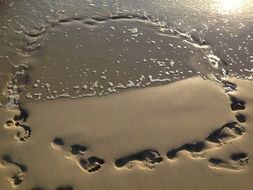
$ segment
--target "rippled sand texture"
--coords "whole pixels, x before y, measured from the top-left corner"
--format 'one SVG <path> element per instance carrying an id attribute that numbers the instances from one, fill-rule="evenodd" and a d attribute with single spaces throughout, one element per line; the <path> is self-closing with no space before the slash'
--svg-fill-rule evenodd
<path id="1" fill-rule="evenodd" d="M 253 101 L 252 93 L 253 89 L 252 76 L 253 71 L 252 36 L 253 16 L 252 12 L 253 4 L 252 0 L 210 0 L 177 1 L 171 0 L 117 0 L 111 1 L 87 0 L 56 0 L 28 1 L 0 0 L 0 174 L 0 189 L 7 190 L 15 189 L 26 190 L 77 190 L 92 189 L 96 190 L 131 189 L 135 190 L 200 189 L 220 190 L 227 189 L 252 189 L 253 166 L 252 125 Z"/>

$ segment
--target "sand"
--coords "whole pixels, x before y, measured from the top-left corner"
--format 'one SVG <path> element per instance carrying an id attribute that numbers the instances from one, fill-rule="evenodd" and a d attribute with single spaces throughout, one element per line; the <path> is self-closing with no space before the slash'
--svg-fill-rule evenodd
<path id="1" fill-rule="evenodd" d="M 0 0 L 0 190 L 129 190 L 225 190 L 251 190 L 253 186 L 253 148 L 252 144 L 253 134 L 253 100 L 252 35 L 253 18 L 252 10 L 253 4 L 252 0 L 182 0 L 178 1 L 170 0 L 115 0 L 111 1 L 89 0 L 45 0 L 41 1 L 19 0 Z"/>
<path id="2" fill-rule="evenodd" d="M 13 115 L 19 114 L 12 111 L 4 111 L 1 121 L 5 119 L 8 123 L 2 123 L 0 127 L 2 164 L 0 168 L 1 188 L 6 190 L 14 188 L 29 190 L 30 189 L 73 189 L 77 190 L 90 189 L 208 189 L 251 189 L 252 185 L 251 175 L 253 175 L 252 156 L 253 149 L 251 143 L 253 132 L 251 128 L 253 121 L 250 114 L 253 108 L 253 99 L 249 92 L 253 90 L 251 82 L 243 80 L 230 79 L 237 86 L 237 90 L 226 93 L 220 85 L 211 81 L 196 77 L 160 87 L 132 90 L 119 94 L 113 94 L 102 97 L 95 97 L 72 100 L 66 99 L 60 99 L 56 101 L 28 102 L 23 105 L 22 117 L 17 118 L 13 122 Z M 19 126 L 13 126 L 19 121 Z M 21 135 L 17 136 L 18 131 Z"/>

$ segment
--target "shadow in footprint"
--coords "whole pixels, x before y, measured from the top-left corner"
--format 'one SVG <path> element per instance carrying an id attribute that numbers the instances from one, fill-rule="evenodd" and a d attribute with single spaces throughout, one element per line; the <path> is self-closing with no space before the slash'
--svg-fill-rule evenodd
<path id="1" fill-rule="evenodd" d="M 27 111 L 25 109 L 21 108 L 19 108 L 20 112 L 20 114 L 15 116 L 14 117 L 14 121 L 19 122 L 25 122 L 27 120 L 28 116 L 29 116 Z"/>
<path id="2" fill-rule="evenodd" d="M 145 150 L 140 152 L 121 158 L 116 160 L 115 162 L 115 166 L 119 168 L 124 166 L 130 162 L 135 161 L 141 161 L 151 166 L 155 165 L 156 164 L 161 163 L 163 160 L 159 153 L 157 151 L 153 150 Z"/>
<path id="3" fill-rule="evenodd" d="M 70 146 L 71 148 L 71 152 L 73 155 L 82 154 L 88 149 L 85 147 L 85 146 L 77 144 L 74 144 Z"/>
<path id="4" fill-rule="evenodd" d="M 233 139 L 242 135 L 245 131 L 244 127 L 239 124 L 240 123 L 235 122 L 231 122 L 224 125 L 220 128 L 212 132 L 206 139 L 208 141 L 214 143 L 219 143 L 226 142 L 228 140 Z"/>
<path id="5" fill-rule="evenodd" d="M 21 171 L 23 172 L 27 172 L 27 167 L 26 166 L 13 161 L 9 155 L 5 155 L 4 157 L 3 155 L 2 162 L 4 162 L 16 165 L 19 169 L 20 168 Z"/>
<path id="6" fill-rule="evenodd" d="M 246 121 L 246 116 L 240 113 L 237 113 L 235 116 L 238 122 L 243 123 L 247 122 Z"/>
<path id="7" fill-rule="evenodd" d="M 17 175 L 19 174 L 12 176 L 9 181 L 15 186 L 16 186 L 20 185 L 23 181 L 23 174 L 21 174 Z"/>
<path id="8" fill-rule="evenodd" d="M 245 102 L 244 101 L 237 98 L 233 96 L 230 96 L 231 105 L 231 109 L 234 111 L 243 110 L 245 109 Z"/>
<path id="9" fill-rule="evenodd" d="M 31 128 L 25 125 L 19 125 L 19 127 L 23 128 L 23 131 L 21 132 L 17 132 L 15 137 L 21 142 L 23 142 L 27 140 L 27 137 L 28 139 L 31 135 Z M 17 123 L 16 124 L 17 126 Z"/>
<path id="10" fill-rule="evenodd" d="M 205 138 L 205 141 L 201 141 L 194 143 L 188 143 L 181 146 L 177 148 L 172 149 L 167 152 L 167 158 L 170 159 L 177 157 L 178 153 L 182 151 L 187 151 L 191 153 L 195 156 L 197 156 L 199 155 L 196 153 L 200 153 L 210 148 L 206 146 L 206 142 L 216 143 L 220 144 L 221 143 L 225 143 L 230 140 L 233 139 L 234 139 L 242 135 L 245 131 L 244 127 L 239 124 L 240 123 L 234 122 L 229 122 L 231 123 L 227 123 L 220 128 L 212 132 L 209 136 Z"/>
<path id="11" fill-rule="evenodd" d="M 65 186 L 67 187 L 59 187 L 55 189 L 57 190 L 74 190 L 74 188 L 70 186 Z"/>
<path id="12" fill-rule="evenodd" d="M 248 155 L 247 154 L 242 152 L 243 153 L 235 153 L 231 155 L 231 159 L 235 161 L 238 161 L 239 160 L 248 158 Z"/>
<path id="13" fill-rule="evenodd" d="M 2 159 L 1 164 L 6 167 L 8 167 L 12 165 L 13 166 L 17 169 L 16 173 L 13 174 L 13 176 L 9 177 L 8 181 L 15 187 L 19 185 L 24 181 L 23 177 L 25 172 L 27 172 L 27 167 L 21 164 L 14 162 L 9 155 L 6 155 L 2 157 Z"/>
<path id="14" fill-rule="evenodd" d="M 222 83 L 223 83 L 223 87 L 225 91 L 225 93 L 236 91 L 237 91 L 237 85 L 229 81 L 225 80 L 223 80 Z"/>
<path id="15" fill-rule="evenodd" d="M 244 153 L 235 153 L 230 156 L 230 160 L 228 161 L 217 158 L 210 158 L 209 161 L 209 165 L 214 168 L 219 169 L 236 170 L 241 170 L 246 169 L 246 167 L 248 163 L 248 154 Z"/>
<path id="16" fill-rule="evenodd" d="M 105 162 L 104 160 L 94 156 L 90 157 L 86 158 L 88 159 L 81 158 L 78 162 L 79 166 L 84 170 L 90 173 L 94 172 L 100 169 L 101 167 Z"/>
<path id="17" fill-rule="evenodd" d="M 64 145 L 64 141 L 60 138 L 56 138 L 52 141 L 54 145 L 55 144 L 60 146 L 63 146 Z"/>
<path id="18" fill-rule="evenodd" d="M 248 155 L 247 153 L 240 152 L 242 153 L 236 153 L 232 154 L 230 158 L 239 165 L 242 166 L 244 166 L 248 164 L 248 158 L 249 160 Z"/>
<path id="19" fill-rule="evenodd" d="M 193 143 L 189 143 L 182 145 L 182 146 L 168 151 L 167 156 L 170 160 L 171 159 L 175 158 L 178 154 L 179 152 L 184 151 L 184 150 L 189 152 L 192 153 L 199 153 L 205 149 L 206 147 L 205 143 L 202 141 L 200 142 Z"/>
<path id="20" fill-rule="evenodd" d="M 53 148 L 59 151 L 64 151 L 64 147 L 65 143 L 64 142 L 61 138 L 57 137 L 56 138 L 52 140 L 51 145 Z"/>
<path id="21" fill-rule="evenodd" d="M 27 140 L 31 135 L 32 130 L 31 129 L 29 126 L 23 124 L 22 125 L 23 121 L 17 121 L 9 120 L 5 122 L 5 128 L 12 129 L 16 129 L 17 131 L 15 137 L 15 138 L 20 141 L 18 142 L 23 142 Z"/>
<path id="22" fill-rule="evenodd" d="M 9 120 L 5 122 L 5 127 L 7 128 L 11 128 L 15 127 L 15 122 L 11 120 Z"/>
<path id="23" fill-rule="evenodd" d="M 218 158 L 210 158 L 209 161 L 209 163 L 213 165 L 214 166 L 218 166 L 223 163 L 223 160 Z"/>
<path id="24" fill-rule="evenodd" d="M 52 147 L 63 152 L 65 157 L 70 159 L 74 160 L 77 164 L 82 170 L 90 173 L 99 170 L 105 162 L 104 160 L 95 156 L 89 156 L 85 154 L 85 151 L 87 151 L 87 147 L 83 145 L 78 144 L 74 144 L 70 145 L 70 149 L 66 149 L 68 148 L 64 147 L 65 143 L 64 142 L 61 138 L 57 137 L 51 142 Z"/>

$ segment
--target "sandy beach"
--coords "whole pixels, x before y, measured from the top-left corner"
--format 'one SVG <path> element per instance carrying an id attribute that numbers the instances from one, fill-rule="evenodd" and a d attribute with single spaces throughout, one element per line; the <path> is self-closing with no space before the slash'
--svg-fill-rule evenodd
<path id="1" fill-rule="evenodd" d="M 0 50 L 0 190 L 18 189 L 23 190 L 117 190 L 186 190 L 191 189 L 206 190 L 251 190 L 253 185 L 253 142 L 253 104 L 252 57 L 250 51 L 253 45 L 251 36 L 253 24 L 250 20 L 252 14 L 248 9 L 253 6 L 253 1 L 234 1 L 229 4 L 226 0 L 205 2 L 196 0 L 179 2 L 165 1 L 146 2 L 142 1 L 121 0 L 105 2 L 101 1 L 51 1 L 45 0 L 36 3 L 25 0 L 18 2 L 0 0 L 0 32 L 1 36 Z"/>

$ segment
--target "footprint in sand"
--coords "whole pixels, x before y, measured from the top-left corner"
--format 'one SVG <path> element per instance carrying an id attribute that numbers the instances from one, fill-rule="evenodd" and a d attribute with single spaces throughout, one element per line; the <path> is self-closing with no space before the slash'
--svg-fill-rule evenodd
<path id="1" fill-rule="evenodd" d="M 26 166 L 23 165 L 15 162 L 12 160 L 10 156 L 3 156 L 3 157 L 0 164 L 0 168 L 7 169 L 12 169 L 10 170 L 14 171 L 12 176 L 8 178 L 8 180 L 14 188 L 18 186 L 24 181 L 23 177 L 27 170 Z"/>
<path id="2" fill-rule="evenodd" d="M 223 160 L 219 158 L 210 158 L 209 161 L 209 166 L 212 168 L 218 169 L 237 170 L 242 170 L 247 168 L 247 166 L 249 158 L 247 153 L 236 153 L 232 154 L 229 161 Z M 233 138 L 236 138 L 240 136 L 245 132 L 245 128 L 236 122 L 234 122 L 229 125 L 225 126 L 225 128 L 215 132 L 209 136 L 206 140 L 208 140 L 212 142 L 219 142 L 223 139 L 225 140 L 229 140 Z M 230 99 L 231 103 L 231 110 L 234 111 L 236 120 L 241 123 L 245 123 L 246 121 L 246 116 L 243 114 L 239 112 L 246 109 L 246 103 L 242 100 L 232 95 L 229 92 L 227 93 Z M 235 86 L 237 85 L 232 85 Z"/>
<path id="3" fill-rule="evenodd" d="M 236 120 L 241 123 L 245 123 L 246 121 L 246 116 L 244 114 L 240 113 L 240 111 L 245 110 L 246 106 L 246 103 L 242 100 L 240 100 L 240 99 L 236 97 L 231 95 L 232 94 L 228 94 L 230 98 L 231 104 L 231 110 L 234 111 Z"/>
<path id="4" fill-rule="evenodd" d="M 17 131 L 15 135 L 15 139 L 16 139 L 20 142 L 25 142 L 31 135 L 31 128 L 24 124 L 28 116 L 28 114 L 26 110 L 22 109 L 20 109 L 20 114 L 15 116 L 14 116 L 13 120 L 10 120 L 6 121 L 5 125 L 3 126 L 7 129 L 15 129 Z"/>
<path id="5" fill-rule="evenodd" d="M 239 99 L 236 97 L 229 94 L 230 99 L 231 103 L 231 107 L 232 111 L 244 110 L 245 108 L 245 103 L 244 101 Z"/>
<path id="6" fill-rule="evenodd" d="M 25 142 L 31 135 L 31 131 L 30 127 L 26 126 L 27 125 L 22 124 L 19 122 L 18 121 L 16 122 L 12 120 L 8 120 L 5 124 L 4 127 L 7 129 L 15 129 L 17 131 L 15 135 L 15 139 L 16 139 L 20 142 Z"/>
<path id="7" fill-rule="evenodd" d="M 15 115 L 14 117 L 14 121 L 19 122 L 21 123 L 26 122 L 26 121 L 28 117 L 28 113 L 25 109 L 21 108 L 19 108 L 19 113 L 20 111 L 19 115 Z"/>
<path id="8" fill-rule="evenodd" d="M 222 145 L 230 142 L 235 139 L 240 137 L 241 136 L 245 133 L 245 128 L 238 123 L 236 122 L 231 122 L 224 125 L 220 128 L 214 131 L 207 137 L 202 141 L 191 143 L 187 143 L 179 147 L 172 149 L 167 152 L 167 155 L 168 159 L 172 159 L 176 158 L 179 152 L 184 151 L 191 153 L 191 156 L 195 158 L 198 157 L 202 157 L 204 153 L 210 149 L 215 148 L 222 147 Z"/>
<path id="9" fill-rule="evenodd" d="M 232 154 L 229 161 L 227 161 L 217 158 L 210 158 L 209 161 L 209 166 L 214 169 L 218 169 L 235 170 L 243 170 L 247 168 L 249 158 L 247 153 L 235 153 L 233 154 Z"/>
<path id="10" fill-rule="evenodd" d="M 63 153 L 66 158 L 70 159 L 75 161 L 80 168 L 84 171 L 91 173 L 96 171 L 100 169 L 105 162 L 104 160 L 95 156 L 90 156 L 87 152 L 86 153 L 87 149 L 85 146 L 77 144 L 73 144 L 68 147 L 70 148 L 66 148 L 64 141 L 60 138 L 56 138 L 51 142 L 51 146 L 55 149 Z"/>
<path id="11" fill-rule="evenodd" d="M 220 128 L 212 132 L 206 139 L 208 141 L 214 143 L 224 143 L 222 144 L 228 143 L 232 140 L 237 138 L 241 136 L 245 133 L 245 129 L 243 126 L 236 122 L 231 122 L 224 125 Z"/>
<path id="12" fill-rule="evenodd" d="M 119 168 L 125 167 L 129 169 L 133 167 L 136 164 L 141 163 L 145 168 L 149 168 L 151 169 L 155 167 L 155 166 L 163 161 L 163 159 L 160 155 L 156 150 L 144 150 L 139 152 L 120 158 L 115 161 L 115 165 L 118 169 Z"/>
<path id="13" fill-rule="evenodd" d="M 60 151 L 64 151 L 64 145 L 65 145 L 64 141 L 60 138 L 56 138 L 51 142 L 51 146 L 55 149 Z"/>
<path id="14" fill-rule="evenodd" d="M 246 121 L 246 116 L 240 113 L 236 113 L 235 116 L 237 121 L 241 123 L 245 123 Z"/>
<path id="15" fill-rule="evenodd" d="M 224 93 L 236 92 L 237 90 L 237 85 L 231 82 L 226 80 L 222 80 L 221 83 L 222 81 L 224 91 L 226 92 Z"/>
<path id="16" fill-rule="evenodd" d="M 167 152 L 167 158 L 169 159 L 173 159 L 177 157 L 179 152 L 184 151 L 186 151 L 192 154 L 190 155 L 193 157 L 197 157 L 201 155 L 204 151 L 208 149 L 208 147 L 205 141 L 199 141 L 201 142 L 191 143 L 187 143 L 179 147 L 172 149 Z"/>
<path id="17" fill-rule="evenodd" d="M 70 186 L 65 186 L 67 187 L 59 187 L 55 189 L 57 190 L 74 190 L 74 188 Z"/>

